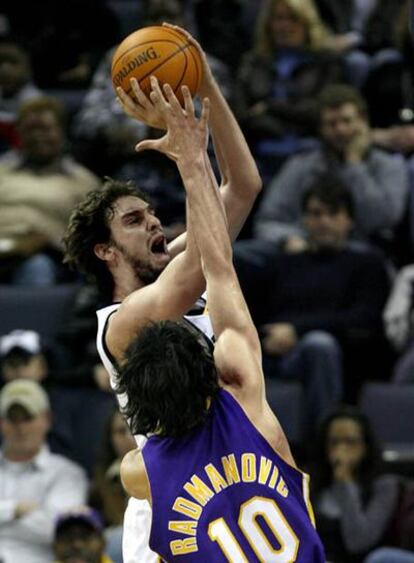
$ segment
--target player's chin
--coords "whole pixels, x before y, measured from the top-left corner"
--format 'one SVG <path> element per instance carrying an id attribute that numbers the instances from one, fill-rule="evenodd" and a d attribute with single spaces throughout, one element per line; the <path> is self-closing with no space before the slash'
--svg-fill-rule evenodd
<path id="1" fill-rule="evenodd" d="M 151 258 L 151 260 L 154 266 L 158 269 L 158 268 L 163 269 L 167 266 L 171 259 L 170 255 L 167 253 L 152 253 Z"/>

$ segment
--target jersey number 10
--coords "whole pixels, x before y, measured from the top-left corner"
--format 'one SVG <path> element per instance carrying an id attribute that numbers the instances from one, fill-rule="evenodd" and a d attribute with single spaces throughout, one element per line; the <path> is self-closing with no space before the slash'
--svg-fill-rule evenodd
<path id="1" fill-rule="evenodd" d="M 238 524 L 242 532 L 260 561 L 268 563 L 295 563 L 299 544 L 299 540 L 286 520 L 274 500 L 262 497 L 254 497 L 241 505 L 239 513 Z M 244 553 L 225 520 L 221 517 L 210 523 L 208 527 L 208 534 L 211 540 L 217 542 L 220 548 L 231 563 L 248 563 L 248 559 Z M 270 544 L 256 519 L 259 516 L 263 517 L 281 547 L 275 550 Z"/>

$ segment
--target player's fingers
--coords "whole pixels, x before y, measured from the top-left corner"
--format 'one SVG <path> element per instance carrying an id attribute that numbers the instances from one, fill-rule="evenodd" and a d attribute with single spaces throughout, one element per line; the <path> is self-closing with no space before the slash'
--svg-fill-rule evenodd
<path id="1" fill-rule="evenodd" d="M 169 84 L 163 84 L 163 89 L 168 101 L 172 108 L 176 111 L 180 110 L 181 111 L 183 109 L 175 95 L 173 90 Z"/>
<path id="2" fill-rule="evenodd" d="M 200 120 L 203 125 L 207 127 L 209 118 L 210 108 L 210 102 L 209 98 L 204 98 L 202 102 L 202 109 L 201 116 Z"/>
<path id="3" fill-rule="evenodd" d="M 183 95 L 184 105 L 185 111 L 186 111 L 188 115 L 194 115 L 194 106 L 191 94 L 189 89 L 186 85 L 182 85 L 181 90 Z"/>
<path id="4" fill-rule="evenodd" d="M 135 146 L 135 150 L 136 152 L 140 152 L 146 150 L 157 150 L 157 149 L 159 145 L 159 140 L 155 139 L 154 140 L 148 139 L 141 141 Z"/>
<path id="5" fill-rule="evenodd" d="M 157 95 L 158 102 L 161 104 L 165 105 L 166 101 L 159 83 L 157 78 L 155 76 L 151 76 L 150 78 L 150 82 L 152 91 L 153 92 Z"/>
<path id="6" fill-rule="evenodd" d="M 121 87 L 117 87 L 116 90 L 118 98 L 120 101 L 121 105 L 123 105 L 132 111 L 135 109 L 135 105 L 133 101 L 130 97 Z"/>
<path id="7" fill-rule="evenodd" d="M 135 97 L 139 104 L 145 108 L 148 108 L 149 104 L 149 100 L 140 87 L 138 82 L 135 78 L 131 78 L 130 81 L 131 87 Z"/>
<path id="8" fill-rule="evenodd" d="M 166 22 L 163 22 L 163 26 L 174 30 L 182 34 L 183 35 L 188 39 L 192 38 L 191 34 L 186 30 L 177 25 Z"/>

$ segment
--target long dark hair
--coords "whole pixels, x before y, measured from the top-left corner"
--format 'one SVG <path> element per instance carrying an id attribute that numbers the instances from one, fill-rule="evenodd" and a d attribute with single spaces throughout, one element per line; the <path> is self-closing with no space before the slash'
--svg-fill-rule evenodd
<path id="1" fill-rule="evenodd" d="M 219 388 L 217 374 L 212 354 L 188 328 L 181 323 L 162 321 L 148 324 L 131 343 L 126 351 L 123 362 L 118 368 L 118 376 L 117 393 L 126 393 L 128 400 L 123 412 L 128 421 L 133 434 L 142 434 L 147 435 L 153 433 L 163 437 L 181 437 L 205 420 L 208 412 L 208 399 L 215 396 Z"/>
<path id="2" fill-rule="evenodd" d="M 326 488 L 332 483 L 333 475 L 332 467 L 328 458 L 328 452 L 327 441 L 330 428 L 333 422 L 339 419 L 350 419 L 357 423 L 361 430 L 362 436 L 365 444 L 366 452 L 357 470 L 356 477 L 362 488 L 363 500 L 367 501 L 370 494 L 371 486 L 374 479 L 378 474 L 380 470 L 380 451 L 376 441 L 368 418 L 356 407 L 344 405 L 331 412 L 322 422 L 319 428 L 316 439 L 315 444 L 313 460 L 311 471 L 312 478 L 311 482 L 312 486 L 312 491 L 314 495 Z"/>

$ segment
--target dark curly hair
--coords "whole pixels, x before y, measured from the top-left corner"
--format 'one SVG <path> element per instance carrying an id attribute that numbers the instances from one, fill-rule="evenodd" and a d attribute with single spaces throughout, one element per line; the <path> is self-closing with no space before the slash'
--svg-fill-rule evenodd
<path id="1" fill-rule="evenodd" d="M 128 400 L 122 412 L 126 416 L 133 434 L 142 434 L 147 435 L 153 433 L 163 437 L 181 437 L 206 420 L 209 398 L 214 399 L 219 388 L 217 374 L 212 353 L 200 341 L 199 337 L 194 334 L 184 324 L 170 321 L 162 321 L 148 324 L 130 344 L 125 354 L 123 363 L 118 367 L 117 393 L 126 393 Z"/>
<path id="2" fill-rule="evenodd" d="M 95 255 L 94 248 L 97 243 L 109 242 L 110 238 L 109 222 L 113 216 L 115 203 L 120 198 L 124 196 L 134 196 L 148 202 L 148 197 L 144 194 L 131 182 L 118 181 L 105 177 L 105 182 L 101 188 L 89 192 L 84 200 L 73 210 L 65 233 L 63 237 L 64 252 L 64 263 L 84 274 L 91 280 L 96 282 L 102 293 L 110 298 L 113 290 L 113 279 L 104 262 Z"/>

